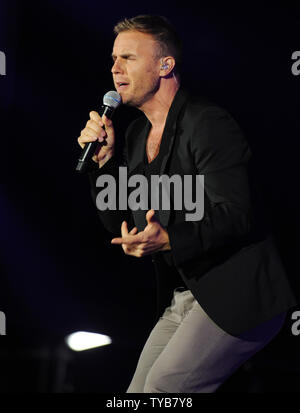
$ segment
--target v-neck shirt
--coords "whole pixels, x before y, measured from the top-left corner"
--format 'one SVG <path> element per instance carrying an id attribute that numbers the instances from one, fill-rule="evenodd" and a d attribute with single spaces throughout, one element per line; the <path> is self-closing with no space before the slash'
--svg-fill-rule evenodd
<path id="1" fill-rule="evenodd" d="M 142 210 L 142 209 L 135 211 L 135 224 L 139 231 L 143 231 L 147 224 L 146 217 L 147 211 L 151 209 L 151 176 L 156 175 L 160 176 L 161 166 L 162 168 L 162 162 L 169 148 L 169 134 L 164 132 L 161 141 L 159 151 L 156 157 L 149 163 L 146 151 L 147 138 L 144 150 L 144 159 L 138 166 L 135 172 L 143 175 L 146 177 L 148 184 L 148 210 Z M 160 265 L 166 266 L 167 271 L 171 276 L 166 277 L 169 288 L 173 289 L 180 287 L 186 288 L 185 284 L 174 263 L 172 251 L 162 251 L 155 254 L 155 259 L 160 262 Z M 170 208 L 172 208 L 172 199 L 170 199 Z M 146 131 L 150 130 L 149 124 Z M 161 202 L 161 193 L 160 195 L 160 204 Z"/>

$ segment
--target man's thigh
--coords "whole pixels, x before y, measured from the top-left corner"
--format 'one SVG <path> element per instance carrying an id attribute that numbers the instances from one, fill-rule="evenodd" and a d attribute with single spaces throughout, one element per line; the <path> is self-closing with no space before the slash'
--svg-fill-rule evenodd
<path id="1" fill-rule="evenodd" d="M 242 364 L 271 341 L 281 329 L 285 319 L 284 313 L 238 337 L 231 336 L 212 321 L 203 310 L 196 300 L 192 308 L 184 318 L 167 344 L 156 359 L 147 376 L 144 388 L 145 393 L 165 392 L 170 393 L 213 392 Z"/>
<path id="2" fill-rule="evenodd" d="M 160 355 L 174 334 L 187 313 L 191 310 L 196 300 L 195 299 L 189 290 L 181 292 L 183 287 L 179 287 L 174 290 L 172 300 L 170 306 L 165 309 L 164 313 L 151 332 L 140 355 L 136 369 L 133 378 L 127 391 L 127 393 L 144 392 L 144 386 L 147 375 L 153 364 Z"/>
<path id="3" fill-rule="evenodd" d="M 133 377 L 129 387 L 126 392 L 129 393 L 143 393 L 144 389 L 145 381 L 148 373 L 152 366 L 155 361 L 160 355 L 177 329 L 179 325 L 173 321 L 168 320 L 161 317 L 151 332 L 148 338 L 140 355 L 136 369 Z"/>

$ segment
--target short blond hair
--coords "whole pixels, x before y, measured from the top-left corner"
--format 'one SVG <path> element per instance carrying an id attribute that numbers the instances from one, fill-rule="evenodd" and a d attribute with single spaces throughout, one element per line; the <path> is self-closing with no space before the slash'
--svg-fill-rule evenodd
<path id="1" fill-rule="evenodd" d="M 158 51 L 157 58 L 161 58 L 166 56 L 170 56 L 174 57 L 176 63 L 175 68 L 178 73 L 182 58 L 182 42 L 177 32 L 167 19 L 161 16 L 151 15 L 140 15 L 138 16 L 124 19 L 115 25 L 114 30 L 115 35 L 125 31 L 137 31 L 152 35 L 158 44 Z"/>

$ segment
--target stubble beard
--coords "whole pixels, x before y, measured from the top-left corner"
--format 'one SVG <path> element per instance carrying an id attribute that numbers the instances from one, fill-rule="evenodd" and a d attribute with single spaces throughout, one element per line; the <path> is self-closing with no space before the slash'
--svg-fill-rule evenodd
<path id="1" fill-rule="evenodd" d="M 146 91 L 141 93 L 141 97 L 138 93 L 130 99 L 129 97 L 129 100 L 124 102 L 124 104 L 141 110 L 141 109 L 146 102 L 153 98 L 153 97 L 159 89 L 160 85 L 160 79 L 153 79 L 153 80 L 148 87 Z"/>

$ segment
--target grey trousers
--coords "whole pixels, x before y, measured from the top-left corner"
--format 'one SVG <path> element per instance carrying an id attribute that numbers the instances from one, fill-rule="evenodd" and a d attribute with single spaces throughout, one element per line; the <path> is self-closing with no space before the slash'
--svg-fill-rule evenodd
<path id="1" fill-rule="evenodd" d="M 286 316 L 286 312 L 279 315 L 237 337 L 232 336 L 215 324 L 207 315 L 189 290 L 183 291 L 181 287 L 175 289 L 171 305 L 165 311 L 151 332 L 140 355 L 138 363 L 127 393 L 212 393 L 247 360 L 264 347 L 278 334 L 284 323 Z"/>

